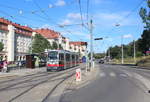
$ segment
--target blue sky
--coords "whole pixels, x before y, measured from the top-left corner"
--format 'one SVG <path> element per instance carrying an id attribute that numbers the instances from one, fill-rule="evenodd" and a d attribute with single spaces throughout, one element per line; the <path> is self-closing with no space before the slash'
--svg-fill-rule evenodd
<path id="1" fill-rule="evenodd" d="M 77 24 L 81 24 L 81 19 L 79 7 L 78 0 L 1 0 L 0 5 L 0 17 L 4 17 L 12 21 L 23 25 L 27 25 L 33 28 L 44 28 L 48 27 L 49 28 L 57 31 L 61 33 L 66 37 L 69 37 L 72 41 L 80 40 L 89 42 L 89 31 L 82 26 L 80 25 L 75 25 Z M 94 29 L 93 30 L 94 38 L 98 37 L 102 37 L 105 39 L 101 41 L 94 41 L 94 51 L 97 52 L 104 52 L 109 46 L 120 45 L 121 43 L 121 36 L 123 36 L 123 43 L 126 44 L 130 42 L 134 39 L 138 39 L 141 35 L 143 30 L 143 26 L 141 18 L 139 16 L 139 10 L 141 7 L 146 5 L 146 0 L 143 3 L 142 0 L 89 0 L 89 19 L 93 18 L 93 24 Z M 81 7 L 82 11 L 83 21 L 86 25 L 88 21 L 87 20 L 87 0 L 81 0 Z M 62 28 L 60 25 L 73 25 L 71 26 L 66 26 Z M 120 24 L 120 26 L 116 27 L 115 24 Z M 129 15 L 128 17 L 126 16 Z"/>

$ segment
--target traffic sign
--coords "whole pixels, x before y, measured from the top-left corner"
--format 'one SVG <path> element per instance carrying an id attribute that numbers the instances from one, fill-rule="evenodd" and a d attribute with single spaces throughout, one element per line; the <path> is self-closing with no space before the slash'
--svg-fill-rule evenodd
<path id="1" fill-rule="evenodd" d="M 80 69 L 76 69 L 76 81 L 81 81 L 81 69 L 79 68 Z"/>

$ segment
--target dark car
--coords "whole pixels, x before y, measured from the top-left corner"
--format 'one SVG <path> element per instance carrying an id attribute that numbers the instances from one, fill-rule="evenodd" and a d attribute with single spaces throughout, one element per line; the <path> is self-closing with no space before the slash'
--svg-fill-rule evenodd
<path id="1" fill-rule="evenodd" d="M 46 65 L 46 60 L 40 60 L 39 63 L 39 67 L 45 67 Z"/>
<path id="2" fill-rule="evenodd" d="M 0 61 L 0 72 L 2 70 L 3 66 L 3 61 Z"/>
<path id="3" fill-rule="evenodd" d="M 100 59 L 99 62 L 100 64 L 104 64 L 104 60 L 102 59 Z"/>
<path id="4" fill-rule="evenodd" d="M 17 66 L 24 67 L 26 63 L 26 61 L 18 61 L 16 62 Z"/>

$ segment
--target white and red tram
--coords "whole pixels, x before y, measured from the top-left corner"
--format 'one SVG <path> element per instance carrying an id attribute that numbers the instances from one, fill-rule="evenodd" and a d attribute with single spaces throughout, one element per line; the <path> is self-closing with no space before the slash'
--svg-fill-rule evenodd
<path id="1" fill-rule="evenodd" d="M 79 66 L 79 54 L 77 53 L 71 52 L 64 50 L 49 50 L 47 53 L 47 71 L 57 70 L 59 70 L 57 71 L 66 69 L 77 66 L 78 64 Z"/>

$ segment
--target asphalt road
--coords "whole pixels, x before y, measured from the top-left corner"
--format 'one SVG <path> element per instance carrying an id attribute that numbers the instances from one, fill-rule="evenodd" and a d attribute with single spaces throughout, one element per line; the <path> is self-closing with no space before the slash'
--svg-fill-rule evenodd
<path id="1" fill-rule="evenodd" d="M 150 93 L 148 93 L 149 88 L 147 87 L 150 86 L 150 85 L 148 81 L 150 80 L 150 70 L 137 69 L 133 67 L 129 66 L 111 65 L 100 65 L 99 68 L 100 72 L 96 80 L 94 80 L 89 84 L 79 89 L 69 92 L 66 91 L 66 92 L 62 97 L 60 101 L 61 102 L 150 102 Z"/>

